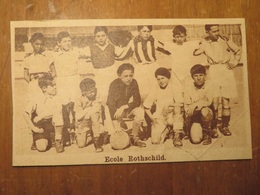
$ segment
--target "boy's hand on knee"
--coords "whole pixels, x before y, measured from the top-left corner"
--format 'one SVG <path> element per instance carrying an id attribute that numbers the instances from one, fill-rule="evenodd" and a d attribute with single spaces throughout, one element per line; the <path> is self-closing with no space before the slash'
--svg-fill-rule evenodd
<path id="1" fill-rule="evenodd" d="M 129 108 L 128 107 L 127 105 L 124 105 L 119 108 L 117 110 L 114 116 L 116 119 L 120 118 L 122 115 L 125 109 Z"/>

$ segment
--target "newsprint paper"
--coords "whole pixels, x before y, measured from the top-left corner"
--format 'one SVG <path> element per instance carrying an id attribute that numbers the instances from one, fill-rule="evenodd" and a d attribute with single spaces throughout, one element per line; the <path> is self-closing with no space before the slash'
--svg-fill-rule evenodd
<path id="1" fill-rule="evenodd" d="M 170 162 L 248 159 L 252 159 L 250 116 L 248 89 L 245 24 L 244 19 L 128 19 L 112 20 L 12 21 L 11 23 L 13 118 L 13 166 L 35 166 L 93 164 L 152 163 Z"/>

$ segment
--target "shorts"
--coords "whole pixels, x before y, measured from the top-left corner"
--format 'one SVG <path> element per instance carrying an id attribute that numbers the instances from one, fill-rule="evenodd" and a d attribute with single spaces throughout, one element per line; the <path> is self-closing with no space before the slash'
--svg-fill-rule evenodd
<path id="1" fill-rule="evenodd" d="M 213 97 L 217 97 L 232 98 L 237 97 L 237 90 L 235 78 L 233 70 L 230 70 L 228 69 L 226 64 L 214 64 L 216 65 L 211 65 L 209 68 L 209 77 L 213 84 L 215 88 L 214 92 Z"/>
<path id="2" fill-rule="evenodd" d="M 197 110 L 193 112 L 193 114 L 190 119 L 191 119 L 190 123 L 190 127 L 191 127 L 193 123 L 200 123 L 200 124 L 202 123 L 202 119 L 201 110 Z M 212 110 L 213 112 L 212 111 L 213 115 L 213 118 L 215 118 L 215 116 L 214 107 L 212 103 L 208 108 Z"/>
<path id="3" fill-rule="evenodd" d="M 45 119 L 38 122 L 39 123 L 34 124 L 35 126 L 44 130 L 44 132 L 42 133 L 37 133 L 33 132 L 33 140 L 34 142 L 40 139 L 45 139 L 49 141 L 50 143 L 51 141 L 51 134 L 55 135 L 54 134 L 54 127 L 52 123 L 52 119 L 47 119 L 45 120 Z"/>
<path id="4" fill-rule="evenodd" d="M 57 95 L 59 98 L 61 103 L 64 105 L 68 104 L 70 102 L 75 102 L 75 96 L 76 98 L 79 93 L 80 95 L 80 86 L 79 88 L 80 81 L 80 77 L 77 75 L 71 75 L 73 76 L 57 77 L 56 77 Z"/>

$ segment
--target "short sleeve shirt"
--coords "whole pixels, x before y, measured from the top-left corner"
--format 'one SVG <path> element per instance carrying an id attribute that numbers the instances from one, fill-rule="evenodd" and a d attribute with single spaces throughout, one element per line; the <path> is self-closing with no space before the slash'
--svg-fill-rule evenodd
<path id="1" fill-rule="evenodd" d="M 50 71 L 49 67 L 52 61 L 50 57 L 45 53 L 38 54 L 32 53 L 32 54 L 24 59 L 24 67 L 29 70 L 30 75 L 31 74 L 36 73 L 48 72 Z"/>

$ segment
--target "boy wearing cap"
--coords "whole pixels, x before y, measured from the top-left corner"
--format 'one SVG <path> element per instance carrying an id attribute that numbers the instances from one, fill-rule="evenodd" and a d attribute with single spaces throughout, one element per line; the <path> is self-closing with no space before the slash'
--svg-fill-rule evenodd
<path id="1" fill-rule="evenodd" d="M 152 124 L 151 134 L 152 144 L 159 144 L 164 142 L 165 136 L 169 130 L 167 127 L 173 127 L 174 133 L 174 137 L 173 142 L 174 146 L 182 146 L 183 128 L 183 118 L 181 114 L 181 109 L 183 101 L 181 93 L 176 90 L 170 81 L 171 74 L 168 69 L 164 68 L 158 68 L 155 72 L 155 76 L 157 80 L 158 84 L 155 89 L 151 90 L 143 104 L 145 109 L 146 113 L 151 120 Z M 152 113 L 152 107 L 154 104 L 156 108 L 156 112 Z"/>
<path id="2" fill-rule="evenodd" d="M 138 85 L 136 80 L 133 78 L 134 74 L 134 68 L 132 64 L 126 63 L 121 65 L 120 65 L 117 71 L 118 77 L 110 84 L 108 96 L 107 105 L 109 109 L 110 114 L 115 130 L 120 131 L 123 124 L 124 123 L 123 118 L 134 117 L 133 125 L 132 129 L 131 138 L 130 136 L 132 145 L 140 147 L 146 147 L 145 143 L 140 141 L 139 135 L 139 131 L 144 120 L 144 110 L 140 107 L 141 103 L 141 99 Z"/>
<path id="3" fill-rule="evenodd" d="M 95 151 L 98 152 L 102 152 L 103 150 L 99 139 L 102 132 L 101 131 L 100 127 L 101 109 L 101 101 L 99 100 L 99 96 L 97 95 L 97 91 L 96 84 L 94 80 L 90 78 L 85 78 L 87 79 L 83 79 L 80 83 L 81 95 L 80 97 L 76 99 L 75 106 L 75 113 L 77 133 L 76 139 L 77 141 L 78 147 L 81 148 L 85 147 L 87 143 L 87 134 L 90 130 L 92 135 L 94 143 Z"/>
<path id="4" fill-rule="evenodd" d="M 190 122 L 189 127 L 192 127 L 192 123 L 198 123 L 201 125 L 203 132 L 203 145 L 211 144 L 211 137 L 217 137 L 217 133 L 215 127 L 212 133 L 212 129 L 213 113 L 211 109 L 213 97 L 212 94 L 212 86 L 209 81 L 205 79 L 206 74 L 206 70 L 204 66 L 197 64 L 192 67 L 190 71 L 193 82 L 190 82 L 185 85 L 184 96 L 184 105 L 187 118 Z M 193 139 L 191 136 L 191 141 Z"/>
<path id="5" fill-rule="evenodd" d="M 28 125 L 32 132 L 33 138 L 33 144 L 31 149 L 33 150 L 37 149 L 38 151 L 43 152 L 47 151 L 54 143 L 54 133 L 55 135 L 55 145 L 57 152 L 63 152 L 63 145 L 59 142 L 62 138 L 61 132 L 63 125 L 61 109 L 61 105 L 56 98 L 57 89 L 56 88 L 56 84 L 54 80 L 50 74 L 45 74 L 39 78 L 38 83 L 42 91 L 39 95 L 37 99 L 36 98 L 30 101 L 26 107 L 24 117 Z"/>
<path id="6" fill-rule="evenodd" d="M 230 136 L 229 124 L 231 115 L 230 106 L 230 98 L 233 98 L 237 96 L 237 91 L 235 78 L 233 70 L 238 64 L 239 60 L 240 62 L 242 52 L 240 47 L 239 47 L 231 40 L 226 37 L 222 36 L 219 32 L 219 24 L 206 24 L 205 29 L 208 36 L 200 43 L 200 47 L 194 51 L 194 55 L 206 54 L 207 59 L 210 66 L 209 71 L 209 75 L 210 79 L 216 87 L 213 101 L 216 115 L 219 107 L 219 112 L 223 112 L 218 114 L 222 116 L 222 126 L 220 129 L 221 133 L 226 136 Z"/>

